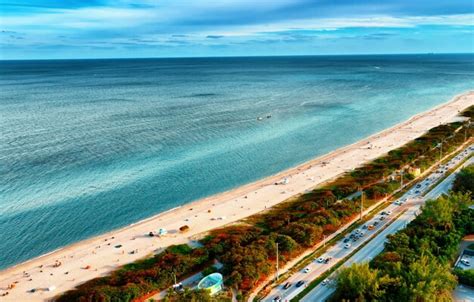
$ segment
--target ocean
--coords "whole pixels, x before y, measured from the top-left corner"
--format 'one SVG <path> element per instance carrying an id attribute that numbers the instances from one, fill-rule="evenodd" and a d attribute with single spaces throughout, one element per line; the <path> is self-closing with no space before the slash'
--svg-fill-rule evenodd
<path id="1" fill-rule="evenodd" d="M 64 246 L 135 222 L 183 204 L 263 178 L 366 137 L 449 100 L 454 96 L 474 88 L 474 55 L 451 55 L 325 56 L 221 58 L 0 61 L 0 268 L 4 268 Z"/>

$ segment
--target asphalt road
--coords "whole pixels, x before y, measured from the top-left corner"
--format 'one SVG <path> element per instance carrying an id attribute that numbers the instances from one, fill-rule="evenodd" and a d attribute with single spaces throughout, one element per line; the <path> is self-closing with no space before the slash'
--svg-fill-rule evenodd
<path id="1" fill-rule="evenodd" d="M 465 286 L 460 284 L 456 288 L 453 293 L 453 297 L 455 301 L 460 302 L 473 302 L 474 300 L 474 287 Z"/>
<path id="2" fill-rule="evenodd" d="M 316 259 L 306 267 L 310 272 L 301 271 L 292 275 L 283 283 L 273 289 L 270 293 L 263 301 L 276 301 L 275 298 L 278 297 L 283 301 L 289 301 L 302 291 L 311 281 L 317 278 L 351 253 L 355 249 L 372 238 L 373 234 L 377 232 L 379 229 L 388 224 L 399 214 L 405 211 L 400 217 L 379 234 L 368 244 L 347 261 L 346 265 L 356 262 L 370 261 L 375 256 L 383 250 L 384 245 L 387 235 L 394 233 L 403 227 L 414 218 L 424 200 L 435 198 L 445 192 L 449 189 L 454 178 L 454 175 L 450 175 L 446 179 L 427 194 L 424 199 L 420 197 L 429 190 L 427 189 L 445 174 L 447 170 L 453 167 L 474 151 L 474 145 L 462 152 L 447 164 L 441 167 L 416 185 L 396 201 L 407 201 L 400 206 L 394 203 L 383 210 L 385 212 L 391 211 L 391 215 L 377 215 L 364 225 L 373 224 L 376 220 L 379 223 L 374 230 L 360 229 L 366 234 L 354 242 L 350 241 L 351 247 L 346 249 L 342 240 L 338 242 L 326 251 L 321 257 L 325 259 L 329 257 L 332 258 L 327 264 L 323 263 L 319 263 Z M 302 301 L 322 301 L 328 297 L 334 290 L 329 286 L 325 286 L 320 284 L 305 297 Z M 304 281 L 304 285 L 300 287 L 294 285 L 299 281 Z M 291 285 L 286 291 L 283 287 L 288 281 Z M 389 218 L 380 220 L 381 216 Z M 470 163 L 474 162 L 471 157 Z"/>
<path id="3" fill-rule="evenodd" d="M 409 209 L 365 246 L 348 260 L 343 266 L 349 266 L 353 263 L 367 262 L 383 251 L 385 241 L 387 236 L 394 233 L 403 228 L 412 220 L 416 217 L 415 214 L 419 209 L 425 200 L 434 199 L 440 196 L 451 188 L 455 175 L 461 168 L 470 164 L 474 163 L 474 158 L 471 158 L 453 173 L 447 177 L 438 185 L 427 193 L 423 198 L 419 198 L 411 204 Z M 319 284 L 302 299 L 302 302 L 324 301 L 336 290 L 332 287 Z M 447 164 L 448 168 L 452 168 L 462 159 L 474 151 L 470 150 L 466 153 L 462 153 L 462 157 L 456 157 Z M 431 178 L 440 173 L 434 173 L 426 178 Z M 335 278 L 335 272 L 329 278 Z M 412 189 L 406 194 L 413 194 Z"/>

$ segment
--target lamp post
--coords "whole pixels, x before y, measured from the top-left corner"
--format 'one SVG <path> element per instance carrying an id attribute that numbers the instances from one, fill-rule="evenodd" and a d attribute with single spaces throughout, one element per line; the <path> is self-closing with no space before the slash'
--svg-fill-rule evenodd
<path id="1" fill-rule="evenodd" d="M 404 172 L 403 168 L 400 172 L 400 187 L 403 188 L 403 176 Z"/>
<path id="2" fill-rule="evenodd" d="M 465 131 L 464 135 L 465 133 L 464 137 L 464 141 L 468 140 L 467 139 L 467 131 L 469 127 L 470 129 L 471 121 L 470 121 L 466 124 L 468 125 L 463 128 L 465 129 L 464 133 Z"/>
<path id="3" fill-rule="evenodd" d="M 440 149 L 440 155 L 439 159 L 441 162 L 442 156 L 442 149 L 443 141 L 441 141 L 438 145 Z"/>
<path id="4" fill-rule="evenodd" d="M 280 244 L 276 243 L 276 281 L 278 281 L 279 275 L 279 245 Z"/>

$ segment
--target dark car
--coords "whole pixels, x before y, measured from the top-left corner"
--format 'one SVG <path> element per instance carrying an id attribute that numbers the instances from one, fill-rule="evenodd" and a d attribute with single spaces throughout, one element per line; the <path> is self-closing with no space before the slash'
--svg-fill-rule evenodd
<path id="1" fill-rule="evenodd" d="M 350 238 L 346 238 L 342 241 L 345 243 L 349 242 L 350 240 Z"/>
<path id="2" fill-rule="evenodd" d="M 301 280 L 297 282 L 295 286 L 297 287 L 301 287 L 304 283 L 304 282 L 305 281 Z"/>
<path id="3" fill-rule="evenodd" d="M 279 296 L 277 296 L 273 298 L 273 301 L 276 302 L 280 302 L 281 301 L 281 297 Z"/>
<path id="4" fill-rule="evenodd" d="M 376 221 L 372 224 L 375 226 L 376 226 L 380 223 L 377 221 Z"/>
<path id="5" fill-rule="evenodd" d="M 330 263 L 329 262 L 332 258 L 333 257 L 329 257 L 325 259 L 324 262 L 324 263 L 328 264 L 326 263 Z"/>
<path id="6" fill-rule="evenodd" d="M 283 287 L 285 290 L 289 288 L 289 286 L 290 288 L 292 284 L 289 282 L 287 282 Z"/>

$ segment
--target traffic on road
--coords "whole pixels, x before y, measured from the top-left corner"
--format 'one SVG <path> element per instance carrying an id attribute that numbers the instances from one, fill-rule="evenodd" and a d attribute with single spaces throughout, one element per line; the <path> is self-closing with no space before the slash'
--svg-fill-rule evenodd
<path id="1" fill-rule="evenodd" d="M 377 248 L 371 247 L 372 254 L 376 255 L 383 250 L 383 244 L 387 235 L 395 232 L 406 225 L 407 221 L 411 221 L 415 215 L 424 200 L 423 195 L 430 191 L 431 187 L 444 177 L 449 170 L 457 166 L 462 161 L 474 152 L 474 145 L 471 145 L 449 161 L 448 163 L 441 165 L 433 172 L 414 186 L 401 197 L 396 200 L 382 211 L 377 214 L 363 225 L 346 236 L 331 247 L 326 252 L 315 259 L 303 269 L 289 277 L 283 285 L 277 285 L 263 301 L 289 301 L 302 291 L 313 280 L 317 278 L 327 271 L 343 259 L 349 256 L 356 249 L 368 241 L 372 239 L 373 235 L 383 227 L 392 223 L 395 217 L 399 216 L 396 220 L 398 223 L 377 235 L 378 240 L 373 241 L 379 246 Z M 430 194 L 428 198 L 433 198 L 438 197 L 433 195 L 447 191 L 450 187 L 453 177 L 444 180 L 433 189 L 434 193 Z M 329 289 L 328 285 L 332 282 L 331 277 L 322 281 L 312 292 L 317 289 L 324 287 Z M 374 257 L 369 255 L 364 255 L 361 260 L 367 261 L 371 259 L 366 257 Z M 309 301 L 323 301 L 321 300 L 306 300 Z M 312 296 L 312 298 L 321 298 Z"/>

